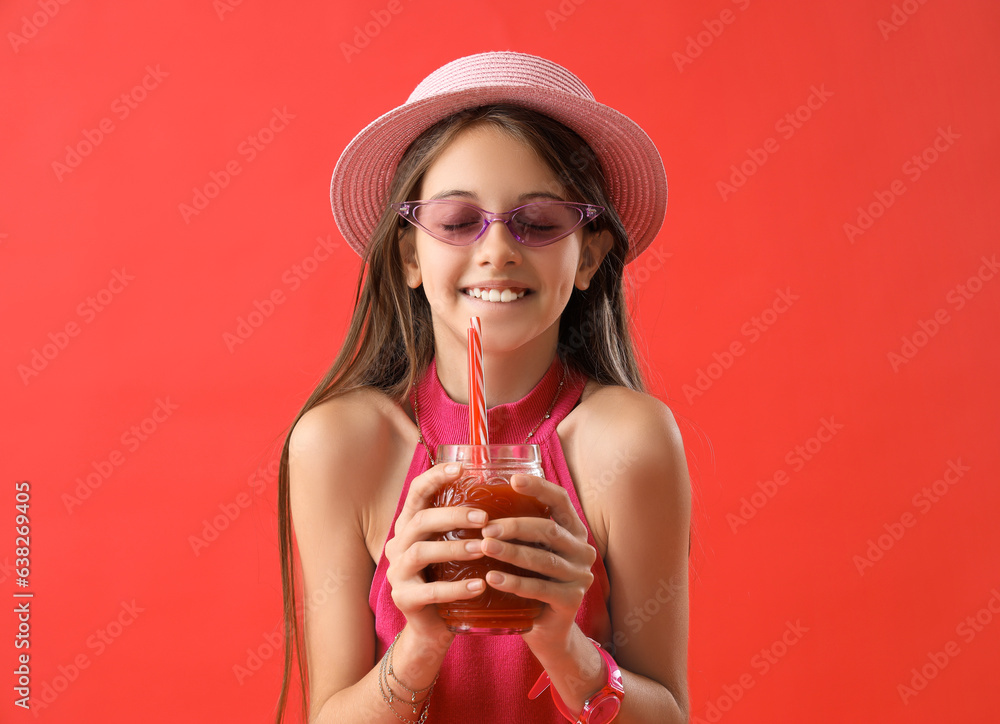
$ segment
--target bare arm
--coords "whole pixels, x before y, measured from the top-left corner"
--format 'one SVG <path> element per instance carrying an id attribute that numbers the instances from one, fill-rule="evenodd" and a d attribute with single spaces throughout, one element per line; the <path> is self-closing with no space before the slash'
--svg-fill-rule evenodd
<path id="1" fill-rule="evenodd" d="M 615 724 L 675 724 L 688 722 L 689 710 L 686 676 L 688 615 L 688 543 L 690 512 L 690 486 L 681 438 L 670 411 L 658 400 L 619 388 L 606 388 L 595 394 L 575 445 L 582 457 L 575 473 L 588 496 L 599 496 L 608 537 L 605 563 L 611 584 L 610 609 L 616 662 L 621 670 L 626 696 Z M 561 697 L 573 711 L 579 711 L 590 696 L 605 685 L 607 674 L 602 659 L 578 627 L 574 627 L 563 649 L 536 652 Z"/>
<path id="2" fill-rule="evenodd" d="M 305 645 L 309 675 L 310 721 L 317 724 L 362 722 L 374 724 L 399 722 L 394 711 L 408 719 L 416 719 L 408 705 L 388 706 L 380 687 L 380 661 L 376 660 L 375 621 L 367 601 L 375 568 L 365 542 L 366 491 L 377 481 L 392 473 L 391 451 L 398 448 L 395 431 L 364 393 L 330 400 L 307 413 L 294 428 L 289 451 L 291 507 L 303 578 Z M 394 600 L 408 621 L 392 653 L 395 675 L 411 689 L 423 689 L 434 680 L 453 637 L 438 618 L 433 603 L 478 595 L 459 584 L 425 583 L 419 572 L 430 562 L 476 557 L 453 549 L 454 544 L 425 541 L 436 531 L 470 526 L 465 508 L 423 509 L 438 486 L 451 477 L 440 465 L 413 479 L 405 506 L 396 524 L 396 534 L 386 547 Z"/>
<path id="3" fill-rule="evenodd" d="M 617 664 L 622 668 L 626 697 L 616 724 L 681 724 L 689 721 L 687 678 L 688 614 L 688 561 L 691 497 L 690 482 L 680 433 L 669 409 L 657 400 L 625 392 L 629 405 L 617 405 L 617 416 L 607 410 L 608 419 L 614 420 L 603 453 L 606 469 L 623 459 L 629 461 L 620 474 L 614 476 L 606 495 L 608 507 L 608 546 L 605 561 L 612 587 L 610 605 Z"/>
<path id="4" fill-rule="evenodd" d="M 680 436 L 670 411 L 656 399 L 620 388 L 607 388 L 595 394 L 577 444 L 584 451 L 580 471 L 602 481 L 595 491 L 601 498 L 609 536 L 605 561 L 611 584 L 610 604 L 616 663 L 621 668 L 626 695 L 615 724 L 683 724 L 689 720 L 686 676 L 688 616 L 687 582 L 690 487 Z M 551 506 L 554 520 L 507 518 L 484 530 L 484 549 L 489 555 L 544 575 L 541 579 L 508 575 L 503 581 L 487 579 L 491 586 L 545 602 L 544 612 L 523 639 L 547 672 L 553 687 L 571 711 L 578 714 L 587 700 L 608 682 L 603 659 L 574 621 L 581 601 L 594 578 L 590 570 L 597 553 L 587 541 L 586 530 L 563 488 L 536 476 L 514 476 L 514 488 Z M 536 541 L 547 545 L 546 551 L 513 542 Z"/>

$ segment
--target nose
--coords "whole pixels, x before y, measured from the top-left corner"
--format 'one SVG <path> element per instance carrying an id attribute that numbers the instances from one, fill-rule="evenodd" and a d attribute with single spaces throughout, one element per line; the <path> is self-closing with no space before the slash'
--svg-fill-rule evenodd
<path id="1" fill-rule="evenodd" d="M 522 246 L 513 236 L 502 219 L 493 218 L 483 235 L 476 243 L 477 251 L 477 258 L 480 263 L 488 263 L 498 268 L 511 264 L 517 264 L 521 262 Z"/>

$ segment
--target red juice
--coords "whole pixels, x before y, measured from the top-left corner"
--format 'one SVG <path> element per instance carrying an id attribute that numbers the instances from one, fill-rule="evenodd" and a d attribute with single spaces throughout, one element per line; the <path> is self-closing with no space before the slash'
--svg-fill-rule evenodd
<path id="1" fill-rule="evenodd" d="M 515 492 L 510 485 L 511 476 L 518 473 L 543 476 L 538 445 L 499 446 L 452 446 L 439 446 L 438 462 L 462 461 L 463 465 L 462 477 L 441 489 L 432 503 L 433 507 L 468 506 L 484 510 L 491 520 L 510 517 L 549 517 L 549 508 L 532 497 Z M 508 634 L 530 632 L 533 622 L 542 612 L 543 603 L 491 588 L 488 583 L 483 593 L 475 598 L 436 605 L 449 630 L 458 633 Z M 479 559 L 433 564 L 427 568 L 428 580 L 454 581 L 485 577 L 490 570 L 526 577 L 542 577 L 537 573 L 485 556 Z M 482 539 L 481 529 L 458 529 L 439 536 L 437 540 L 455 540 Z"/>

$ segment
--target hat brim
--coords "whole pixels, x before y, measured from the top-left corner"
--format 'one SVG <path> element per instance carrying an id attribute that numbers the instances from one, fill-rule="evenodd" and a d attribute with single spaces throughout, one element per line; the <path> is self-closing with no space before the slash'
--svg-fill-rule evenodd
<path id="1" fill-rule="evenodd" d="M 588 143 L 600 161 L 605 177 L 609 198 L 620 216 L 629 238 L 630 246 L 625 262 L 631 262 L 653 241 L 663 222 L 667 198 L 667 182 L 662 160 L 653 142 L 639 126 L 625 115 L 598 102 L 555 90 L 535 87 L 485 86 L 441 94 L 408 103 L 381 116 L 360 132 L 345 149 L 335 168 L 331 184 L 331 203 L 335 220 L 347 243 L 361 256 L 388 201 L 388 189 L 401 157 L 414 139 L 435 123 L 462 110 L 485 105 L 507 103 L 538 111 L 562 123 L 576 132 Z"/>

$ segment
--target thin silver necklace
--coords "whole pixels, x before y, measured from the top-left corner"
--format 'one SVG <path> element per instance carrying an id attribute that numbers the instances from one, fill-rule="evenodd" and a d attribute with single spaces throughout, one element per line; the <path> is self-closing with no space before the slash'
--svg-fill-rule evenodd
<path id="1" fill-rule="evenodd" d="M 563 388 L 567 374 L 567 367 L 564 361 L 559 384 L 551 402 L 545 414 L 526 437 L 523 444 L 527 444 L 543 423 L 544 421 L 549 419 Z M 411 395 L 411 400 L 414 413 L 414 417 L 418 431 L 418 443 L 424 446 L 432 466 L 436 464 L 434 456 L 431 450 L 425 441 L 420 424 L 419 413 L 419 408 L 415 387 Z"/>

